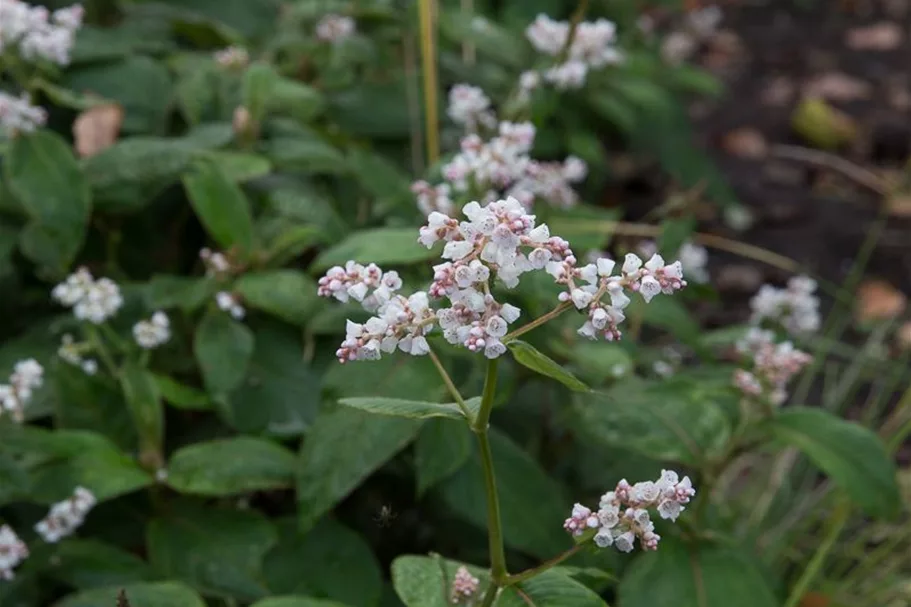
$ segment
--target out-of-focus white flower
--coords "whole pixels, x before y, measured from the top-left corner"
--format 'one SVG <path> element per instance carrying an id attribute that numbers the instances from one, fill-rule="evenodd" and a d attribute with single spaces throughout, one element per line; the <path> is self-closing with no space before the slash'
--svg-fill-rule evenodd
<path id="1" fill-rule="evenodd" d="M 238 46 L 229 46 L 214 53 L 214 60 L 222 67 L 230 69 L 238 69 L 246 67 L 249 62 L 249 53 L 245 48 Z"/>
<path id="2" fill-rule="evenodd" d="M 736 206 L 726 206 L 723 212 L 723 219 L 725 224 L 732 229 L 736 231 L 741 232 L 748 230 L 753 224 L 755 220 L 753 213 L 746 207 L 741 204 Z"/>
<path id="3" fill-rule="evenodd" d="M 490 109 L 491 102 L 483 90 L 477 87 L 465 84 L 457 84 L 449 91 L 449 102 L 447 113 L 456 124 L 464 125 L 473 131 L 480 125 L 490 128 L 496 125 L 496 118 Z"/>
<path id="4" fill-rule="evenodd" d="M 204 248 L 200 250 L 200 256 L 206 268 L 206 276 L 223 276 L 229 274 L 233 271 L 233 266 L 227 255 L 221 252 L 214 252 L 208 248 Z"/>
<path id="5" fill-rule="evenodd" d="M 222 291 L 217 293 L 215 298 L 218 308 L 228 313 L 237 320 L 242 320 L 245 316 L 246 311 L 245 310 L 235 295 L 229 292 Z"/>
<path id="6" fill-rule="evenodd" d="M 617 64 L 623 60 L 623 56 L 614 45 L 616 38 L 616 26 L 611 22 L 603 18 L 593 22 L 580 22 L 577 26 L 565 60 L 544 71 L 544 80 L 562 90 L 579 88 L 584 85 L 589 69 L 598 69 L 608 65 Z M 569 23 L 564 21 L 556 21 L 541 13 L 526 30 L 526 36 L 537 51 L 556 58 L 566 47 L 571 28 Z"/>
<path id="7" fill-rule="evenodd" d="M 80 320 L 85 320 L 95 324 L 100 324 L 115 315 L 122 306 L 124 302 L 118 285 L 108 278 L 94 279 L 89 271 L 85 268 L 80 268 L 63 282 L 55 286 L 52 292 L 52 298 L 62 305 L 73 308 L 74 316 Z"/>
<path id="8" fill-rule="evenodd" d="M 62 336 L 61 344 L 58 349 L 57 353 L 60 358 L 71 365 L 78 366 L 88 375 L 94 375 L 97 371 L 97 360 L 84 358 L 83 353 L 87 351 L 91 351 L 92 347 L 88 342 L 75 342 L 72 334 L 66 334 Z"/>
<path id="9" fill-rule="evenodd" d="M 455 575 L 451 586 L 450 601 L 452 604 L 459 605 L 465 604 L 473 599 L 478 590 L 480 581 L 477 577 L 473 576 L 465 566 L 460 566 Z"/>
<path id="10" fill-rule="evenodd" d="M 33 131 L 45 124 L 47 117 L 46 111 L 42 107 L 32 106 L 28 93 L 22 93 L 19 98 L 9 95 L 0 91 L 0 131 L 10 137 L 18 133 L 25 133 Z"/>
<path id="11" fill-rule="evenodd" d="M 31 400 L 34 390 L 40 387 L 43 382 L 44 369 L 35 359 L 26 359 L 16 363 L 8 384 L 0 384 L 0 414 L 6 413 L 12 416 L 14 421 L 21 422 L 24 418 L 24 409 L 27 403 Z"/>
<path id="12" fill-rule="evenodd" d="M 580 504 L 574 506 L 570 517 L 564 523 L 564 529 L 575 536 L 580 536 L 590 529 L 599 529 L 593 538 L 596 545 L 602 548 L 613 546 L 621 552 L 629 552 L 633 550 L 637 537 L 643 550 L 656 550 L 661 537 L 655 533 L 649 510 L 654 508 L 662 519 L 675 520 L 696 493 L 688 476 L 681 480 L 674 471 L 663 470 L 658 481 L 645 481 L 631 485 L 623 478 L 614 489 L 604 494 L 600 499 L 598 511 L 594 513 L 588 508 Z"/>
<path id="13" fill-rule="evenodd" d="M 84 522 L 85 517 L 96 503 L 96 499 L 92 492 L 82 487 L 77 487 L 71 497 L 55 504 L 51 508 L 47 516 L 35 525 L 35 530 L 47 543 L 56 543 L 61 539 L 70 535 Z"/>
<path id="14" fill-rule="evenodd" d="M 4 525 L 0 529 L 0 578 L 7 580 L 11 580 L 15 577 L 14 570 L 29 554 L 29 551 L 25 543 L 21 541 L 11 527 Z"/>
<path id="15" fill-rule="evenodd" d="M 688 280 L 691 280 L 697 283 L 706 283 L 710 280 L 707 268 L 708 260 L 708 252 L 705 247 L 689 242 L 685 242 L 681 247 L 677 255 L 686 274 Z"/>
<path id="16" fill-rule="evenodd" d="M 752 313 L 751 323 L 758 324 L 769 321 L 778 323 L 792 335 L 811 333 L 817 331 L 821 323 L 819 311 L 819 300 L 815 293 L 817 285 L 815 281 L 805 276 L 796 276 L 789 280 L 786 288 L 782 289 L 764 284 L 750 302 Z"/>
<path id="17" fill-rule="evenodd" d="M 164 312 L 158 311 L 148 320 L 143 320 L 135 324 L 133 328 L 133 333 L 135 341 L 144 349 L 153 349 L 167 342 L 171 336 L 169 319 Z"/>
<path id="18" fill-rule="evenodd" d="M 454 204 L 450 197 L 451 191 L 450 184 L 444 183 L 432 187 L 427 181 L 420 180 L 411 185 L 411 191 L 416 195 L 418 208 L 426 215 L 429 215 L 435 211 L 448 215 L 454 211 Z"/>
<path id="19" fill-rule="evenodd" d="M 737 350 L 749 357 L 750 370 L 739 369 L 735 371 L 733 378 L 734 385 L 750 398 L 762 398 L 774 406 L 782 405 L 787 396 L 786 387 L 791 378 L 813 360 L 810 355 L 795 348 L 790 341 L 775 343 L 775 333 L 753 327 L 737 344 Z"/>
<path id="20" fill-rule="evenodd" d="M 69 64 L 71 51 L 77 30 L 81 27 L 84 12 L 80 4 L 50 12 L 43 6 L 32 6 L 19 0 L 0 0 L 0 52 L 10 49 L 17 51 L 20 56 L 27 61 L 45 60 L 62 66 Z"/>
<path id="21" fill-rule="evenodd" d="M 584 61 L 570 60 L 548 69 L 544 73 L 544 80 L 549 83 L 554 85 L 558 90 L 569 90 L 581 88 L 585 83 L 589 67 Z"/>
<path id="22" fill-rule="evenodd" d="M 350 17 L 334 14 L 327 14 L 317 23 L 316 30 L 316 35 L 319 40 L 335 44 L 344 40 L 354 34 L 356 27 L 354 19 Z"/>

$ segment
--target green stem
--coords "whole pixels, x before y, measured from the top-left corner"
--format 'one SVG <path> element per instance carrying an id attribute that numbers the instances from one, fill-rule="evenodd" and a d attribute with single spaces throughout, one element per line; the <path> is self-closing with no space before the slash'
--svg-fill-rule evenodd
<path id="1" fill-rule="evenodd" d="M 491 359 L 488 363 L 486 376 L 479 413 L 472 429 L 478 437 L 487 505 L 489 545 L 491 568 L 491 586 L 495 590 L 488 590 L 488 595 L 483 604 L 488 605 L 491 592 L 496 593 L 496 588 L 503 586 L 508 574 L 506 567 L 505 551 L 501 523 L 499 500 L 492 455 L 488 434 L 489 420 L 496 390 L 497 378 L 497 359 Z"/>
<path id="2" fill-rule="evenodd" d="M 837 505 L 827 533 L 819 547 L 793 588 L 784 607 L 797 607 L 824 565 L 831 550 L 848 521 L 850 511 L 850 507 L 847 502 L 843 501 Z"/>
<path id="3" fill-rule="evenodd" d="M 434 351 L 430 348 L 429 355 L 433 363 L 450 393 L 455 400 L 466 419 L 471 425 L 475 421 L 471 412 L 464 399 Z"/>
<path id="4" fill-rule="evenodd" d="M 493 604 L 497 596 L 498 590 L 501 587 L 494 583 L 491 583 L 488 587 L 480 607 L 492 607 Z"/>
<path id="5" fill-rule="evenodd" d="M 86 326 L 86 332 L 88 339 L 93 349 L 98 355 L 104 365 L 111 375 L 115 378 L 119 376 L 119 370 L 112 357 L 106 347 L 97 329 L 94 325 L 90 324 Z"/>
<path id="6" fill-rule="evenodd" d="M 572 302 L 565 302 L 560 304 L 551 311 L 508 334 L 501 339 L 502 343 L 507 343 L 555 318 L 572 307 Z"/>
<path id="7" fill-rule="evenodd" d="M 517 584 L 532 578 L 558 565 L 568 559 L 582 550 L 584 544 L 578 544 L 573 547 L 536 567 L 528 569 L 517 574 L 508 576 L 506 583 L 507 586 Z"/>

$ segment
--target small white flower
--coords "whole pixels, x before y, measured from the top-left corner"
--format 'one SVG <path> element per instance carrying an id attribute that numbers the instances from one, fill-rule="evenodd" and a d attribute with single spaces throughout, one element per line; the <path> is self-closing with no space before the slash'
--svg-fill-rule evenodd
<path id="1" fill-rule="evenodd" d="M 11 581 L 14 577 L 14 570 L 23 560 L 29 556 L 29 551 L 25 543 L 21 541 L 11 527 L 4 525 L 0 529 L 0 578 Z"/>
<path id="2" fill-rule="evenodd" d="M 169 318 L 162 311 L 154 313 L 150 320 L 144 320 L 137 323 L 133 328 L 133 333 L 135 341 L 144 349 L 154 349 L 167 342 L 171 338 Z"/>
<path id="3" fill-rule="evenodd" d="M 102 278 L 95 280 L 87 269 L 80 268 L 63 282 L 55 286 L 52 292 L 52 298 L 58 301 L 62 305 L 73 308 L 74 314 L 77 319 L 86 320 L 94 324 L 100 324 L 113 317 L 122 306 L 124 301 L 117 284 L 107 278 Z"/>
<path id="4" fill-rule="evenodd" d="M 319 21 L 316 27 L 316 35 L 319 40 L 331 43 L 336 44 L 348 38 L 354 34 L 356 28 L 355 21 L 350 17 L 334 14 L 328 14 Z"/>
<path id="5" fill-rule="evenodd" d="M 222 291 L 216 294 L 215 298 L 217 306 L 222 310 L 228 312 L 231 316 L 237 320 L 243 319 L 245 315 L 245 310 L 240 304 L 235 296 L 231 293 Z"/>
<path id="6" fill-rule="evenodd" d="M 50 543 L 55 543 L 61 539 L 70 535 L 84 522 L 84 518 L 96 503 L 96 497 L 88 490 L 78 486 L 71 497 L 52 506 L 47 516 L 35 525 L 36 532 L 46 541 Z"/>

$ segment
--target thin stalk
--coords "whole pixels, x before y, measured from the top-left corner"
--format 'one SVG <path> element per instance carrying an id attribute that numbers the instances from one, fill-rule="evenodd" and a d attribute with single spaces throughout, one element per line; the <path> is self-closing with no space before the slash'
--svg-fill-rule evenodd
<path id="1" fill-rule="evenodd" d="M 846 524 L 850 511 L 850 506 L 843 500 L 836 508 L 833 518 L 830 523 L 828 531 L 822 542 L 793 588 L 784 607 L 797 607 L 825 564 L 829 554 Z"/>
<path id="2" fill-rule="evenodd" d="M 463 61 L 466 65 L 473 66 L 476 61 L 476 48 L 473 42 L 463 41 L 462 46 L 462 57 Z M 474 12 L 474 0 L 461 0 L 461 6 L 460 6 L 463 17 L 473 16 Z"/>
<path id="3" fill-rule="evenodd" d="M 430 348 L 429 355 L 438 372 L 451 395 L 455 400 L 466 419 L 469 423 L 473 423 L 473 416 L 464 399 L 434 351 Z"/>
<path id="4" fill-rule="evenodd" d="M 507 586 L 517 584 L 532 578 L 539 574 L 544 572 L 556 566 L 570 558 L 582 550 L 583 544 L 577 544 L 568 550 L 545 562 L 533 568 L 528 569 L 517 574 L 508 576 L 506 583 Z"/>
<path id="5" fill-rule="evenodd" d="M 111 355 L 105 346 L 96 327 L 92 325 L 87 325 L 86 330 L 89 343 L 92 345 L 93 350 L 97 353 L 103 364 L 112 376 L 116 378 L 119 376 L 119 369 Z"/>
<path id="6" fill-rule="evenodd" d="M 436 46 L 434 26 L 434 0 L 419 0 L 419 14 L 421 45 L 421 55 L 425 112 L 425 135 L 427 160 L 429 164 L 435 163 L 439 158 L 440 152 L 439 133 L 437 67 L 436 54 Z"/>
<path id="7" fill-rule="evenodd" d="M 500 586 L 492 582 L 488 587 L 480 607 L 492 607 L 497 596 Z"/>
<path id="8" fill-rule="evenodd" d="M 486 499 L 487 503 L 488 529 L 492 587 L 502 587 L 508 574 L 506 567 L 505 551 L 502 531 L 500 509 L 492 455 L 488 434 L 489 420 L 495 397 L 498 371 L 496 358 L 488 362 L 487 370 L 480 408 L 473 430 L 478 438 L 484 481 Z M 495 594 L 496 590 L 488 590 L 488 594 L 483 604 L 493 604 L 487 602 L 491 592 Z"/>
<path id="9" fill-rule="evenodd" d="M 549 312 L 519 328 L 503 337 L 501 341 L 505 344 L 538 327 L 557 317 L 572 306 L 572 302 L 563 302 Z"/>

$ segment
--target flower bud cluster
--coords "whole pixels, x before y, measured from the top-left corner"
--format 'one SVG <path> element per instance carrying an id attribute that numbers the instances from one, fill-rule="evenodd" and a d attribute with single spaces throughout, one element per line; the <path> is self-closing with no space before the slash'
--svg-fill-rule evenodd
<path id="1" fill-rule="evenodd" d="M 214 53 L 214 58 L 217 64 L 222 67 L 228 69 L 241 69 L 245 67 L 249 64 L 249 53 L 245 48 L 238 46 L 229 46 Z"/>
<path id="2" fill-rule="evenodd" d="M 47 543 L 56 543 L 61 539 L 70 535 L 84 522 L 85 517 L 94 506 L 97 501 L 92 492 L 82 487 L 77 487 L 71 497 L 55 504 L 51 508 L 47 516 L 35 525 L 35 530 Z"/>
<path id="3" fill-rule="evenodd" d="M 412 183 L 411 190 L 416 196 L 417 204 L 420 211 L 426 216 L 436 211 L 448 215 L 454 212 L 455 206 L 451 198 L 451 194 L 452 188 L 448 183 L 444 183 L 434 186 L 423 180 Z"/>
<path id="4" fill-rule="evenodd" d="M 349 260 L 344 267 L 339 266 L 331 267 L 318 283 L 318 295 L 324 297 L 332 297 L 344 303 L 352 299 L 360 303 L 369 311 L 374 311 L 392 299 L 394 293 L 402 287 L 402 281 L 396 271 L 383 272 L 379 267 L 372 263 L 365 266 Z"/>
<path id="5" fill-rule="evenodd" d="M 637 537 L 643 550 L 656 550 L 661 537 L 655 533 L 649 510 L 655 508 L 661 518 L 675 521 L 695 494 L 690 478 L 685 475 L 681 481 L 675 471 L 663 470 L 658 481 L 646 481 L 631 485 L 624 479 L 619 482 L 614 490 L 604 494 L 601 498 L 597 513 L 577 502 L 563 528 L 576 537 L 581 536 L 587 531 L 597 529 L 593 539 L 597 546 L 604 548 L 613 546 L 622 552 L 632 552 Z"/>
<path id="6" fill-rule="evenodd" d="M 222 291 L 215 294 L 215 300 L 219 309 L 228 313 L 236 320 L 242 320 L 245 316 L 246 312 L 244 308 L 241 304 L 238 296 L 230 292 Z"/>
<path id="7" fill-rule="evenodd" d="M 474 598 L 479 588 L 480 580 L 471 574 L 469 570 L 464 566 L 460 566 L 455 575 L 451 586 L 450 601 L 453 605 L 462 605 L 466 604 Z"/>
<path id="8" fill-rule="evenodd" d="M 45 124 L 47 117 L 47 112 L 41 107 L 32 105 L 29 94 L 23 92 L 18 98 L 0 91 L 0 132 L 10 137 L 18 133 L 24 133 L 31 132 Z"/>
<path id="9" fill-rule="evenodd" d="M 14 578 L 14 569 L 29 555 L 29 551 L 25 543 L 21 541 L 11 527 L 4 525 L 0 529 L 0 579 L 11 580 Z"/>
<path id="10" fill-rule="evenodd" d="M 86 320 L 94 324 L 101 324 L 116 314 L 124 302 L 118 284 L 107 278 L 102 278 L 95 280 L 89 271 L 83 267 L 72 274 L 63 282 L 55 286 L 52 292 L 52 298 L 66 307 L 72 307 L 76 318 L 80 320 Z"/>
<path id="11" fill-rule="evenodd" d="M 750 302 L 752 312 L 751 323 L 758 324 L 767 321 L 778 323 L 790 334 L 797 335 L 814 332 L 819 329 L 821 322 L 819 311 L 819 300 L 815 293 L 817 285 L 814 280 L 806 276 L 791 277 L 784 289 L 764 284 Z"/>
<path id="12" fill-rule="evenodd" d="M 335 44 L 339 43 L 354 34 L 356 28 L 355 21 L 351 17 L 334 14 L 327 14 L 317 24 L 315 32 L 318 39 L 324 42 Z"/>
<path id="13" fill-rule="evenodd" d="M 32 6 L 19 0 L 0 0 L 0 54 L 9 49 L 15 49 L 21 58 L 27 61 L 45 60 L 63 66 L 70 63 L 70 52 L 74 42 L 76 31 L 81 27 L 84 10 L 79 4 L 49 12 L 44 6 Z"/>
<path id="14" fill-rule="evenodd" d="M 16 363 L 8 384 L 0 384 L 0 414 L 9 413 L 15 421 L 20 422 L 24 419 L 24 408 L 33 395 L 33 391 L 42 385 L 44 370 L 42 366 L 33 359 L 26 359 Z"/>
<path id="15" fill-rule="evenodd" d="M 60 358 L 71 365 L 78 366 L 88 375 L 94 375 L 98 369 L 98 365 L 96 360 L 84 357 L 84 352 L 91 351 L 92 347 L 90 343 L 86 342 L 76 342 L 71 334 L 64 334 L 61 340 L 61 344 L 58 349 L 57 353 Z"/>
<path id="16" fill-rule="evenodd" d="M 708 252 L 706 248 L 687 240 L 680 247 L 676 255 L 689 281 L 701 284 L 709 282 L 709 274 L 707 269 L 708 259 Z M 656 242 L 652 240 L 643 240 L 636 247 L 638 254 L 644 257 L 650 257 L 658 252 L 658 247 Z"/>
<path id="17" fill-rule="evenodd" d="M 135 324 L 132 331 L 135 340 L 143 349 L 153 349 L 167 342 L 171 336 L 169 319 L 164 312 L 158 311 L 148 320 L 143 320 Z"/>
<path id="18" fill-rule="evenodd" d="M 809 354 L 796 349 L 790 341 L 775 343 L 775 333 L 753 327 L 737 344 L 737 350 L 742 354 L 750 357 L 750 370 L 739 369 L 734 372 L 733 382 L 736 387 L 748 397 L 761 398 L 775 406 L 783 404 L 787 397 L 786 387 L 791 378 L 813 360 Z"/>
<path id="19" fill-rule="evenodd" d="M 206 276 L 213 277 L 224 277 L 234 272 L 235 270 L 233 263 L 227 254 L 220 252 L 215 252 L 208 248 L 204 248 L 200 250 L 199 255 L 206 269 Z"/>
<path id="20" fill-rule="evenodd" d="M 491 108 L 491 101 L 481 88 L 465 84 L 456 84 L 449 92 L 447 113 L 454 123 L 465 126 L 471 132 L 475 132 L 480 124 L 488 128 L 494 128 L 497 124 L 497 120 Z"/>
<path id="21" fill-rule="evenodd" d="M 616 28 L 613 22 L 603 19 L 592 22 L 581 22 L 577 24 L 571 44 L 567 47 L 572 26 L 566 21 L 556 21 L 543 14 L 539 14 L 535 20 L 526 30 L 526 36 L 537 51 L 560 60 L 561 62 L 545 71 L 543 75 L 544 80 L 562 90 L 579 88 L 584 85 L 590 70 L 620 63 L 623 59 L 623 55 L 614 45 L 616 38 Z"/>

